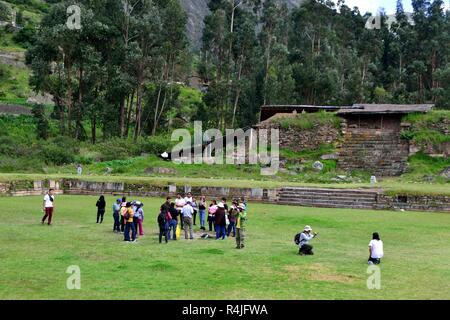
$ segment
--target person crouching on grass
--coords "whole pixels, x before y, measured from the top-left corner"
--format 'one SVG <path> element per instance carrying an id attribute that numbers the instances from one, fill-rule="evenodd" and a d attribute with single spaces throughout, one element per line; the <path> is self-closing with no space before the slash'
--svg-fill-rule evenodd
<path id="1" fill-rule="evenodd" d="M 312 229 L 309 225 L 305 226 L 304 231 L 300 234 L 299 249 L 299 254 L 303 256 L 304 255 L 314 255 L 313 248 L 314 247 L 309 244 L 309 241 L 316 237 L 319 234 L 317 233 L 312 234 Z"/>
<path id="2" fill-rule="evenodd" d="M 123 216 L 125 224 L 124 239 L 124 241 L 132 242 L 136 242 L 136 230 L 135 225 L 133 221 L 134 213 L 132 208 L 132 204 L 129 202 L 127 202 L 125 207 L 126 209 L 127 210 L 123 210 L 124 215 Z M 130 240 L 130 230 L 132 234 Z"/>
<path id="3" fill-rule="evenodd" d="M 381 259 L 384 255 L 383 244 L 382 240 L 381 240 L 379 235 L 376 231 L 375 233 L 373 233 L 372 239 L 369 244 L 369 255 L 368 264 L 373 264 L 377 265 L 381 263 Z"/>
<path id="4" fill-rule="evenodd" d="M 43 203 L 43 207 L 44 215 L 41 221 L 41 224 L 44 224 L 48 216 L 48 225 L 50 226 L 52 223 L 52 217 L 54 210 L 54 189 L 49 189 L 48 193 L 44 196 Z"/>

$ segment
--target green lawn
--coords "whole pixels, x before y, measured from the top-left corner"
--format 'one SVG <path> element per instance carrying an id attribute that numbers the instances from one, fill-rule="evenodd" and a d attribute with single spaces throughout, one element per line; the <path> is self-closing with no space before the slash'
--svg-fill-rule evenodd
<path id="1" fill-rule="evenodd" d="M 51 227 L 39 225 L 41 197 L 3 198 L 2 221 L 0 228 L 0 299 L 92 299 L 96 298 L 117 299 L 450 299 L 450 234 L 448 230 L 450 219 L 449 214 L 321 209 L 256 204 L 250 203 L 246 250 L 235 250 L 233 238 L 224 241 L 206 240 L 180 241 L 158 245 L 155 222 L 157 209 L 163 199 L 144 199 L 146 213 L 145 228 L 147 235 L 136 244 L 124 243 L 118 235 L 112 233 L 112 217 L 108 211 L 104 225 L 95 224 L 95 197 L 83 196 L 59 196 L 56 201 L 55 224 Z M 380 232 L 385 245 L 385 255 L 381 267 L 381 290 L 370 290 L 366 288 L 367 272 L 367 245 L 374 230 Z M 321 234 L 314 241 L 316 256 L 300 257 L 293 242 L 294 234 L 307 223 Z M 66 290 L 66 268 L 77 264 L 81 270 L 81 290 Z M 107 197 L 108 208 L 113 201 L 113 197 Z"/>

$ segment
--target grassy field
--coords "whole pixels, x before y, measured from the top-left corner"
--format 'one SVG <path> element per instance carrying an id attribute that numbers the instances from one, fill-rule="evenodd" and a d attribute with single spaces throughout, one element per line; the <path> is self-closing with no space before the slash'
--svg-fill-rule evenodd
<path id="1" fill-rule="evenodd" d="M 2 221 L 0 228 L 0 299 L 226 299 L 450 299 L 450 234 L 448 230 L 450 215 L 446 214 L 300 208 L 250 203 L 246 250 L 235 250 L 233 237 L 224 241 L 207 240 L 179 241 L 158 245 L 155 222 L 157 209 L 162 199 L 144 199 L 146 214 L 144 225 L 147 234 L 135 244 L 124 243 L 121 236 L 112 233 L 112 217 L 108 210 L 104 224 L 95 224 L 95 197 L 81 196 L 59 196 L 57 200 L 54 225 L 50 227 L 39 225 L 41 197 L 3 198 Z M 379 231 L 385 244 L 385 255 L 381 267 L 381 290 L 367 290 L 367 245 L 373 231 Z M 310 224 L 321 235 L 314 241 L 316 256 L 299 257 L 292 238 L 305 224 Z M 81 270 L 81 290 L 66 290 L 67 268 L 71 265 L 78 265 Z M 113 200 L 110 196 L 107 200 L 109 207 Z"/>

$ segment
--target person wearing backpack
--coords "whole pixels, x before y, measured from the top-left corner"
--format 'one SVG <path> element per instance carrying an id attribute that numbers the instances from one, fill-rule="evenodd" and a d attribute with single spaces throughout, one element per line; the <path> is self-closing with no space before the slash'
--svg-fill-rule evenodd
<path id="1" fill-rule="evenodd" d="M 191 202 L 187 202 L 187 203 L 183 208 L 181 213 L 183 218 L 183 227 L 185 234 L 185 238 L 187 241 L 188 237 L 188 230 L 189 228 L 190 238 L 192 240 L 194 239 L 193 232 L 193 221 L 192 219 L 194 210 L 191 205 Z"/>
<path id="2" fill-rule="evenodd" d="M 133 220 L 134 214 L 131 202 L 127 202 L 125 208 L 125 210 L 122 210 L 125 224 L 124 237 L 124 241 L 133 242 L 137 242 L 136 239 L 136 230 L 135 225 Z M 131 240 L 130 237 L 130 230 L 132 235 L 131 236 Z"/>
<path id="3" fill-rule="evenodd" d="M 158 216 L 157 220 L 159 228 L 159 242 L 161 245 L 162 241 L 163 234 L 165 238 L 165 242 L 168 243 L 169 222 L 172 218 L 169 212 L 165 210 L 166 209 L 162 206 L 161 206 L 159 215 Z"/>
<path id="4" fill-rule="evenodd" d="M 314 247 L 309 244 L 309 241 L 316 237 L 319 234 L 317 233 L 312 234 L 312 229 L 309 225 L 305 226 L 304 231 L 300 234 L 298 242 L 299 248 L 299 255 L 314 255 L 313 248 Z"/>

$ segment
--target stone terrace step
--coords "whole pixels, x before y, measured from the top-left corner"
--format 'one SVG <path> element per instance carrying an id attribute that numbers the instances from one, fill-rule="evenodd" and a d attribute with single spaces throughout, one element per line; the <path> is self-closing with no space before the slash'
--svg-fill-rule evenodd
<path id="1" fill-rule="evenodd" d="M 361 204 L 357 203 L 353 204 L 346 204 L 348 205 L 343 204 L 331 203 L 328 202 L 316 203 L 298 202 L 288 201 L 279 201 L 278 204 L 283 205 L 302 206 L 307 207 L 311 207 L 332 208 L 340 208 L 361 209 L 376 209 L 375 205 L 369 204 Z"/>
<path id="2" fill-rule="evenodd" d="M 373 209 L 377 203 L 376 201 L 378 192 L 375 190 L 362 190 L 336 189 L 314 188 L 287 187 L 280 190 L 278 204 L 318 207 L 341 208 L 350 208 Z"/>

